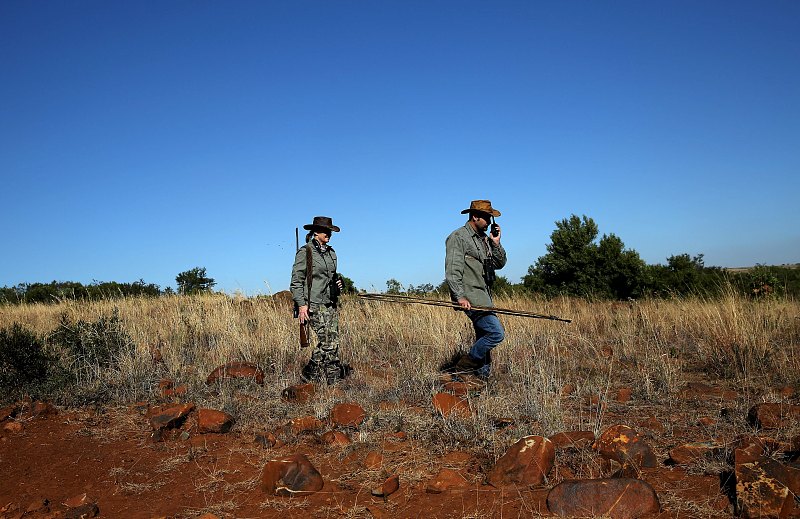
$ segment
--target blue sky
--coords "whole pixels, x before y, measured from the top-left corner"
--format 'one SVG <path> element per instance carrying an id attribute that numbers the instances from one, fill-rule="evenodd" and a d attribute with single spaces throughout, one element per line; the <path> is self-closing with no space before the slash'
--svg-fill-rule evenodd
<path id="1" fill-rule="evenodd" d="M 287 288 L 294 251 L 294 230 L 318 215 L 330 215 L 343 230 L 330 241 L 340 256 L 340 270 L 361 288 L 383 290 L 389 277 L 408 285 L 442 281 L 445 237 L 466 220 L 460 213 L 472 199 L 489 198 L 499 210 L 509 262 L 501 273 L 516 283 L 545 251 L 556 222 L 573 214 L 592 216 L 603 233 L 614 233 L 649 263 L 663 263 L 674 253 L 704 254 L 707 266 L 800 263 L 800 32 L 800 3 L 793 1 L 536 2 L 440 1 L 30 1 L 6 0 L 0 3 L 0 174 L 2 180 L 0 286 L 39 281 L 144 281 L 174 287 L 177 273 L 201 265 L 225 292 L 268 293 Z"/>

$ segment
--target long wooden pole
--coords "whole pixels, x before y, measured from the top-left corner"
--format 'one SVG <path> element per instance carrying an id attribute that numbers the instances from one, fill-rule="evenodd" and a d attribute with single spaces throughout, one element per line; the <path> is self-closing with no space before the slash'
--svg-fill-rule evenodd
<path id="1" fill-rule="evenodd" d="M 358 297 L 369 300 L 394 303 L 407 304 L 419 304 L 444 307 L 458 309 L 462 309 L 458 303 L 450 301 L 433 300 L 419 297 L 395 294 L 365 293 L 360 293 Z M 531 312 L 493 307 L 476 306 L 472 305 L 472 310 L 492 312 L 497 314 L 514 316 L 552 320 L 570 323 L 572 319 L 566 319 L 550 315 L 545 315 Z"/>

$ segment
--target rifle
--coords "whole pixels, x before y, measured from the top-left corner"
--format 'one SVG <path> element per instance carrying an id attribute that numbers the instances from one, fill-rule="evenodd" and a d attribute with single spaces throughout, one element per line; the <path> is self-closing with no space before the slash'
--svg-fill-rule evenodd
<path id="1" fill-rule="evenodd" d="M 309 324 L 307 320 L 305 323 L 299 323 L 299 342 L 301 348 L 307 348 L 310 344 L 308 333 Z M 308 287 L 309 296 L 310 298 L 311 280 L 311 269 L 313 266 L 310 251 L 310 249 L 307 249 L 306 264 L 306 279 Z M 294 308 L 294 317 L 299 319 L 299 307 L 295 301 Z M 299 228 L 296 227 L 296 248 L 299 252 Z"/>

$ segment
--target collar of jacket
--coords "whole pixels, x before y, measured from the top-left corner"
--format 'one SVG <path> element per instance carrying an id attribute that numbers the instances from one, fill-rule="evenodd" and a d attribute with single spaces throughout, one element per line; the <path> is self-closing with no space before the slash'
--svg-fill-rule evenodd
<path id="1" fill-rule="evenodd" d="M 321 254 L 322 254 L 328 251 L 332 251 L 334 250 L 331 246 L 327 245 L 324 246 L 318 243 L 318 242 L 315 238 L 311 238 L 311 242 L 315 249 Z"/>

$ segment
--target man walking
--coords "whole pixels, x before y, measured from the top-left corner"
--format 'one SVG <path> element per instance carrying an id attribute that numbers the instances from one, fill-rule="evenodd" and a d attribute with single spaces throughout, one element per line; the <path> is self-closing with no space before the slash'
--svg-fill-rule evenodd
<path id="1" fill-rule="evenodd" d="M 460 213 L 469 215 L 469 219 L 464 226 L 457 229 L 450 234 L 446 241 L 445 275 L 453 301 L 457 302 L 471 320 L 476 334 L 476 340 L 468 353 L 462 356 L 455 366 L 458 373 L 476 375 L 484 380 L 489 377 L 491 366 L 491 350 L 504 340 L 504 329 L 494 312 L 473 310 L 472 306 L 493 307 L 491 289 L 495 276 L 495 270 L 500 269 L 506 264 L 506 253 L 500 242 L 501 232 L 499 225 L 490 223 L 493 217 L 500 216 L 500 212 L 492 207 L 490 200 L 476 200 L 471 202 L 469 209 L 465 209 Z M 491 232 L 487 235 L 486 231 L 491 225 Z"/>

